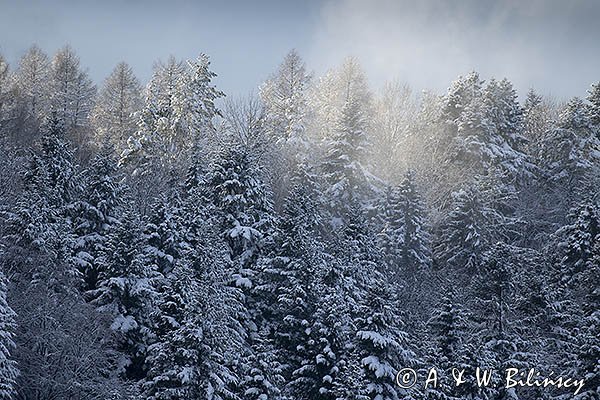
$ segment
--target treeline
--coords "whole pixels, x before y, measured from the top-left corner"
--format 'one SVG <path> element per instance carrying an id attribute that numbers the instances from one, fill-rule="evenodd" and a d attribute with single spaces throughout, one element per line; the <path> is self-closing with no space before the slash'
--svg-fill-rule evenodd
<path id="1" fill-rule="evenodd" d="M 51 59 L 34 45 L 13 69 L 0 60 L 0 399 L 269 399 L 312 400 L 357 399 L 572 399 L 566 388 L 504 388 L 498 374 L 494 386 L 478 387 L 473 380 L 455 388 L 450 373 L 451 368 L 493 368 L 536 368 L 545 376 L 562 374 L 587 381 L 577 399 L 598 399 L 600 338 L 600 83 L 591 86 L 588 97 L 561 104 L 530 91 L 520 104 L 510 80 L 482 80 L 476 72 L 458 78 L 444 94 L 414 94 L 408 86 L 392 83 L 373 93 L 357 60 L 350 58 L 318 79 L 311 74 L 297 53 L 292 51 L 254 97 L 229 101 L 215 86 L 207 55 L 185 62 L 173 58 L 157 63 L 151 80 L 144 88 L 126 63 L 120 63 L 97 91 L 72 48 L 65 47 Z M 432 366 L 445 371 L 437 388 L 400 388 L 394 383 L 397 371 L 407 366 L 423 373 Z"/>

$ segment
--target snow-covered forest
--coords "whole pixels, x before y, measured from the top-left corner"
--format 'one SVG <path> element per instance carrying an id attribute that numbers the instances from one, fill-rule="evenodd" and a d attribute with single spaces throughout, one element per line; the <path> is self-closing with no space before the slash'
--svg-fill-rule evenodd
<path id="1" fill-rule="evenodd" d="M 95 86 L 74 50 L 67 46 L 50 56 L 34 45 L 15 66 L 0 61 L 0 399 L 83 399 L 330 400 L 463 399 L 600 399 L 600 83 L 590 85 L 588 97 L 561 101 L 530 92 L 517 94 L 510 81 L 466 71 L 443 93 L 430 93 L 392 81 L 380 89 L 371 88 L 358 61 L 350 57 L 320 77 L 292 50 L 253 95 L 232 100 L 218 89 L 208 55 L 185 61 L 173 57 L 157 62 L 150 82 L 140 82 L 126 62 L 118 64 L 103 83 Z M 585 387 L 575 397 L 569 388 L 478 387 L 472 379 L 456 388 L 449 370 L 478 367 L 502 370 L 513 367 L 585 379 Z M 440 369 L 439 387 L 402 389 L 395 381 L 398 370 L 414 368 L 422 381 L 431 366 Z"/>

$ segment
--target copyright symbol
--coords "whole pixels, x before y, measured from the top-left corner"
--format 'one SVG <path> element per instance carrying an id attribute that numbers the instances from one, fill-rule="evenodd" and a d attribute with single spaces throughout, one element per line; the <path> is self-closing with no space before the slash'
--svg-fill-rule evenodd
<path id="1" fill-rule="evenodd" d="M 408 368 L 404 368 L 397 373 L 396 378 L 396 382 L 398 386 L 404 389 L 408 389 L 412 387 L 416 384 L 417 376 L 416 372 L 412 369 Z"/>

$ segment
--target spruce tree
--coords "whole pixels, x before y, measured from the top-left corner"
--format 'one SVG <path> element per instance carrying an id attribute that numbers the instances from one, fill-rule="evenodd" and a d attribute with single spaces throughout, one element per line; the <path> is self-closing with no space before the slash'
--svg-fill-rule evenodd
<path id="1" fill-rule="evenodd" d="M 597 135 L 600 135 L 600 82 L 599 82 L 592 85 L 588 92 L 587 100 L 588 102 L 587 108 L 588 112 L 588 117 L 593 127 L 595 127 Z"/>
<path id="2" fill-rule="evenodd" d="M 345 220 L 349 211 L 348 204 L 365 201 L 369 192 L 366 169 L 363 164 L 365 155 L 367 154 L 368 140 L 366 129 L 367 123 L 364 107 L 354 95 L 349 93 L 349 97 L 343 105 L 340 118 L 336 125 L 336 129 L 327 146 L 327 151 L 322 161 L 321 166 L 324 176 L 324 181 L 327 186 L 324 191 L 324 201 L 331 215 L 331 226 L 337 226 Z"/>
<path id="3" fill-rule="evenodd" d="M 74 249 L 74 261 L 82 275 L 84 283 L 83 291 L 93 291 L 97 289 L 98 277 L 100 272 L 99 259 L 105 252 L 108 236 L 112 229 L 118 222 L 121 210 L 121 197 L 124 193 L 116 175 L 116 161 L 112 155 L 112 147 L 106 145 L 92 161 L 89 168 L 86 172 L 86 180 L 80 200 L 75 203 L 73 208 L 74 220 L 73 228 Z"/>
<path id="4" fill-rule="evenodd" d="M 389 271 L 397 281 L 404 281 L 417 279 L 419 273 L 427 271 L 432 266 L 431 243 L 431 238 L 426 218 L 426 212 L 424 203 L 416 186 L 414 171 L 409 171 L 402 182 L 398 187 L 389 190 L 385 200 L 385 204 L 382 219 L 383 229 L 379 236 L 379 240 L 386 255 Z"/>
<path id="5" fill-rule="evenodd" d="M 600 331 L 598 306 L 600 299 L 598 288 L 600 272 L 600 213 L 598 205 L 592 201 L 586 200 L 570 212 L 570 223 L 556 232 L 560 238 L 559 248 L 563 255 L 559 265 L 562 278 L 563 286 L 569 289 L 567 293 L 571 293 L 575 307 L 573 309 L 577 316 L 578 335 L 570 338 L 570 342 L 575 346 L 573 350 L 574 356 L 571 372 L 578 377 L 585 377 L 586 381 L 585 388 L 576 398 L 581 399 L 593 398 L 600 385 L 600 376 L 598 372 L 598 359 L 600 352 L 596 339 Z"/>
<path id="6" fill-rule="evenodd" d="M 284 203 L 272 251 L 261 261 L 266 264 L 261 274 L 256 292 L 261 300 L 266 327 L 272 330 L 273 341 L 277 351 L 276 355 L 284 378 L 283 394 L 294 398 L 301 395 L 292 376 L 306 361 L 307 342 L 310 338 L 310 325 L 314 322 L 313 313 L 317 305 L 315 299 L 317 295 L 315 288 L 320 274 L 326 263 L 326 258 L 319 234 L 321 220 L 317 202 L 318 196 L 316 178 L 310 167 L 304 163 L 300 163 L 292 174 L 290 191 Z"/>
<path id="7" fill-rule="evenodd" d="M 19 374 L 19 372 L 16 361 L 12 358 L 11 353 L 15 346 L 14 339 L 16 325 L 15 322 L 15 313 L 7 302 L 7 283 L 4 274 L 0 271 L 0 399 L 9 399 L 13 398 L 15 391 L 16 380 Z"/>
<path id="8" fill-rule="evenodd" d="M 436 257 L 438 268 L 448 267 L 470 273 L 476 271 L 480 266 L 481 260 L 488 238 L 488 228 L 481 200 L 473 189 L 468 187 L 453 194 L 453 206 L 442 225 L 439 240 L 436 247 Z"/>
<path id="9" fill-rule="evenodd" d="M 156 302 L 156 293 L 152 282 L 161 278 L 154 266 L 145 264 L 145 254 L 141 251 L 139 218 L 130 210 L 125 210 L 119 223 L 113 230 L 109 236 L 105 251 L 102 257 L 102 266 L 99 275 L 98 288 L 94 294 L 96 298 L 94 303 L 100 311 L 108 313 L 112 319 L 111 327 L 117 338 L 117 349 L 124 355 L 118 367 L 121 374 L 126 378 L 136 380 L 144 377 L 146 373 L 145 361 L 147 346 L 151 338 L 149 311 Z"/>
<path id="10" fill-rule="evenodd" d="M 437 369 L 439 374 L 445 374 L 440 379 L 440 385 L 436 388 L 431 388 L 427 394 L 430 399 L 458 399 L 467 397 L 470 389 L 469 384 L 456 388 L 448 374 L 455 368 L 470 370 L 474 367 L 468 364 L 467 345 L 469 340 L 467 312 L 460 302 L 457 292 L 454 288 L 452 283 L 448 282 L 440 299 L 436 305 L 431 317 L 427 322 L 428 334 L 425 349 L 427 362 Z"/>
<path id="11" fill-rule="evenodd" d="M 393 296 L 385 279 L 380 273 L 374 272 L 372 276 L 372 286 L 368 289 L 367 296 L 361 303 L 359 316 L 355 319 L 356 331 L 356 344 L 358 360 L 361 366 L 360 385 L 358 395 L 368 399 L 394 400 L 404 398 L 408 395 L 396 386 L 395 380 L 398 366 L 409 367 L 414 367 L 416 355 L 409 347 L 407 334 L 399 329 L 400 318 L 393 310 L 394 305 Z"/>

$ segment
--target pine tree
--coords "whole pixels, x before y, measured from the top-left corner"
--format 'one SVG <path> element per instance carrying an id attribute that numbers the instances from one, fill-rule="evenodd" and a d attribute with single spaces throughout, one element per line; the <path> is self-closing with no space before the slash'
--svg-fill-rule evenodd
<path id="1" fill-rule="evenodd" d="M 534 168 L 524 150 L 526 141 L 523 136 L 523 111 L 518 102 L 516 93 L 509 81 L 505 79 L 498 81 L 491 79 L 486 85 L 477 73 L 473 72 L 453 83 L 443 101 L 441 117 L 443 125 L 443 136 L 436 145 L 441 153 L 440 162 L 452 163 L 452 168 L 458 176 L 472 176 L 485 173 L 488 168 L 498 168 L 506 175 L 507 183 L 524 182 L 531 176 Z"/>
<path id="2" fill-rule="evenodd" d="M 181 232 L 181 212 L 177 203 L 177 199 L 168 199 L 162 196 L 154 203 L 150 209 L 142 235 L 142 251 L 144 254 L 144 264 L 166 276 L 172 270 L 175 264 L 182 254 L 183 248 L 182 242 L 185 232 Z"/>
<path id="3" fill-rule="evenodd" d="M 538 157 L 539 150 L 544 133 L 550 128 L 551 121 L 548 112 L 547 107 L 544 103 L 544 98 L 532 89 L 530 89 L 527 94 L 523 107 L 524 130 L 524 134 L 528 141 L 527 149 L 529 154 L 535 159 Z"/>
<path id="4" fill-rule="evenodd" d="M 448 122 L 456 122 L 469 104 L 476 98 L 480 96 L 482 88 L 484 83 L 479 76 L 479 74 L 473 71 L 463 77 L 461 76 L 451 84 L 445 97 L 442 112 L 442 118 Z"/>
<path id="5" fill-rule="evenodd" d="M 220 233 L 226 244 L 233 267 L 230 284 L 242 291 L 243 303 L 238 317 L 245 331 L 245 340 L 248 347 L 239 366 L 239 372 L 242 376 L 240 389 L 249 398 L 259 398 L 265 391 L 272 392 L 276 388 L 272 374 L 265 363 L 275 363 L 272 354 L 272 345 L 266 337 L 263 328 L 261 300 L 255 290 L 260 280 L 259 275 L 263 266 L 259 258 L 268 252 L 266 246 L 273 241 L 273 232 L 276 222 L 274 216 L 270 191 L 262 181 L 262 171 L 250 149 L 232 142 L 227 148 L 223 148 L 211 164 L 207 179 L 212 204 L 216 207 Z"/>
<path id="6" fill-rule="evenodd" d="M 194 61 L 187 61 L 189 72 L 179 77 L 178 85 L 184 89 L 177 92 L 173 100 L 173 107 L 176 118 L 183 129 L 190 133 L 190 142 L 187 146 L 196 145 L 210 137 L 214 132 L 214 128 L 213 124 L 215 117 L 222 115 L 215 103 L 221 98 L 225 96 L 223 92 L 219 91 L 215 86 L 213 82 L 217 75 L 210 68 L 210 62 L 209 57 L 205 54 L 200 54 Z"/>
<path id="7" fill-rule="evenodd" d="M 563 255 L 559 265 L 562 279 L 562 286 L 567 288 L 573 299 L 574 306 L 571 312 L 575 313 L 579 328 L 577 336 L 569 338 L 570 343 L 574 345 L 574 360 L 571 368 L 573 375 L 586 378 L 585 389 L 575 398 L 582 399 L 594 398 L 600 385 L 600 374 L 598 374 L 598 359 L 600 352 L 596 339 L 600 331 L 598 307 L 600 300 L 598 288 L 598 279 L 600 267 L 600 214 L 598 205 L 589 200 L 585 200 L 570 212 L 570 223 L 556 233 L 561 240 L 558 246 Z"/>
<path id="8" fill-rule="evenodd" d="M 579 207 L 572 209 L 569 217 L 572 223 L 560 229 L 557 234 L 565 239 L 558 245 L 564 255 L 561 261 L 563 279 L 568 280 L 572 279 L 588 268 L 589 263 L 593 262 L 596 241 L 600 232 L 600 214 L 597 207 L 593 202 L 588 200 L 582 203 Z"/>
<path id="9" fill-rule="evenodd" d="M 70 240 L 70 210 L 74 200 L 81 188 L 76 166 L 73 160 L 73 153 L 64 137 L 65 133 L 62 124 L 55 119 L 45 129 L 41 139 L 41 150 L 38 154 L 31 152 L 27 160 L 27 165 L 22 174 L 23 190 L 15 202 L 15 206 L 7 215 L 5 236 L 11 246 L 24 249 L 13 254 L 16 268 L 28 267 L 29 262 L 22 263 L 18 260 L 26 260 L 29 252 L 44 254 L 51 253 L 53 248 L 59 248 L 61 253 L 69 253 L 74 243 Z M 77 275 L 75 267 L 68 274 Z"/>
<path id="10" fill-rule="evenodd" d="M 299 368 L 293 371 L 291 380 L 288 385 L 288 389 L 300 400 L 317 400 L 334 399 L 349 394 L 343 378 L 349 363 L 349 353 L 346 346 L 350 341 L 352 329 L 352 321 L 343 290 L 331 290 L 337 286 L 344 286 L 348 283 L 346 278 L 339 272 L 340 265 L 330 267 L 322 282 L 315 287 L 318 294 L 317 301 L 319 305 L 313 314 L 314 322 L 305 329 L 309 336 L 305 344 L 304 357 Z"/>
<path id="11" fill-rule="evenodd" d="M 12 399 L 15 391 L 16 380 L 19 374 L 17 363 L 12 359 L 11 354 L 15 346 L 13 339 L 15 332 L 15 312 L 12 310 L 7 301 L 7 283 L 4 274 L 0 271 L 0 399 Z"/>
<path id="12" fill-rule="evenodd" d="M 513 273 L 530 268 L 528 264 L 531 260 L 531 255 L 529 250 L 499 242 L 490 247 L 483 256 L 482 267 L 477 281 L 474 285 L 474 321 L 480 329 L 476 339 L 480 341 L 482 348 L 480 356 L 484 365 L 504 371 L 508 368 L 526 368 L 535 361 L 535 355 L 529 352 L 527 347 L 532 345 L 525 341 L 526 331 L 528 327 L 518 314 L 511 311 L 518 307 L 520 293 L 515 277 L 520 276 Z M 497 399 L 513 399 L 518 398 L 518 389 L 512 388 L 506 388 L 501 385 L 491 390 Z M 528 285 L 524 284 L 525 290 L 529 290 Z"/>
<path id="13" fill-rule="evenodd" d="M 270 194 L 268 189 L 261 179 L 262 171 L 250 151 L 233 142 L 222 148 L 216 159 L 211 164 L 208 179 L 213 204 L 220 210 L 221 218 L 220 226 L 223 237 L 228 246 L 232 258 L 239 267 L 239 271 L 235 275 L 236 286 L 249 288 L 252 286 L 253 266 L 268 235 L 274 224 Z"/>
<path id="14" fill-rule="evenodd" d="M 428 334 L 425 346 L 426 360 L 441 373 L 448 374 L 454 367 L 471 371 L 474 366 L 469 364 L 468 349 L 469 336 L 468 332 L 469 324 L 467 311 L 461 303 L 453 283 L 448 282 L 441 298 L 436 305 L 430 318 L 427 322 Z M 450 377 L 440 378 L 440 386 L 436 388 L 431 388 L 428 394 L 428 398 L 441 399 L 458 399 L 468 397 L 473 382 L 466 383 L 461 387 L 455 387 Z"/>
<path id="15" fill-rule="evenodd" d="M 586 111 L 585 105 L 581 99 L 575 97 L 566 106 L 560 116 L 557 126 L 546 134 L 541 151 L 541 162 L 547 176 L 547 181 L 557 192 L 557 198 L 554 206 L 555 212 L 563 215 L 576 204 L 578 198 L 593 188 L 597 186 L 598 182 L 600 159 L 600 139 L 595 135 Z"/>
<path id="16" fill-rule="evenodd" d="M 90 117 L 96 130 L 96 143 L 101 144 L 107 142 L 113 145 L 116 152 L 120 154 L 126 146 L 127 139 L 135 133 L 137 126 L 136 113 L 141 109 L 142 103 L 141 86 L 132 69 L 128 64 L 121 61 L 113 70 L 104 83 Z"/>
<path id="17" fill-rule="evenodd" d="M 238 379 L 228 367 L 225 356 L 228 345 L 235 344 L 239 340 L 230 311 L 236 299 L 228 296 L 223 282 L 215 281 L 214 269 L 208 268 L 202 276 L 192 269 L 192 265 L 178 264 L 160 289 L 160 297 L 157 310 L 154 314 L 157 322 L 156 340 L 149 346 L 147 361 L 149 366 L 148 377 L 145 384 L 146 392 L 150 399 L 183 399 L 187 398 L 210 399 L 238 399 L 233 391 Z M 228 302 L 227 306 L 220 302 Z"/>
<path id="18" fill-rule="evenodd" d="M 7 246 L 0 258 L 3 269 L 11 271 L 13 289 L 10 300 L 17 313 L 17 328 L 15 358 L 22 367 L 17 388 L 19 398 L 52 397 L 69 398 L 102 397 L 120 386 L 105 372 L 113 368 L 108 328 L 102 315 L 85 303 L 77 289 L 80 285 L 80 277 L 71 257 L 74 246 L 73 236 L 72 213 L 74 201 L 81 193 L 76 166 L 73 162 L 73 153 L 64 138 L 65 133 L 60 122 L 55 119 L 43 133 L 39 154 L 32 154 L 23 177 L 24 189 L 9 216 L 2 240 Z M 86 332 L 82 336 L 73 332 Z"/>
<path id="19" fill-rule="evenodd" d="M 549 163 L 550 173 L 553 180 L 559 180 L 567 178 L 576 180 L 580 183 L 588 170 L 592 171 L 597 160 L 598 139 L 594 137 L 590 127 L 590 121 L 586 114 L 583 100 L 574 97 L 567 105 L 560 117 L 558 128 L 547 139 L 546 159 Z"/>

